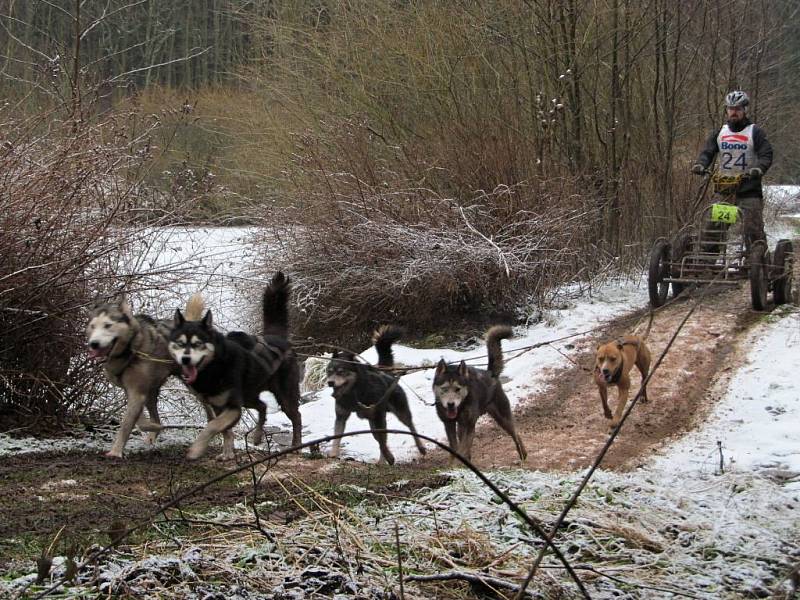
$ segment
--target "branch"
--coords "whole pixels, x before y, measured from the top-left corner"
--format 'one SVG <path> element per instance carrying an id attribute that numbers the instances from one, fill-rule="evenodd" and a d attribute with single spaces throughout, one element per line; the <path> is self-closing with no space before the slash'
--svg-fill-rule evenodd
<path id="1" fill-rule="evenodd" d="M 104 13 L 84 29 L 84 30 L 80 35 L 80 40 L 84 39 L 87 34 L 105 19 L 112 16 L 117 13 L 122 11 L 148 2 L 150 0 L 139 0 L 139 1 L 120 7 L 106 14 L 105 11 L 107 7 L 104 9 Z"/>
<path id="2" fill-rule="evenodd" d="M 209 46 L 204 49 L 182 57 L 157 64 L 130 70 L 120 74 L 108 80 L 109 83 L 120 79 L 128 75 L 149 70 L 192 59 L 209 51 L 213 46 Z"/>

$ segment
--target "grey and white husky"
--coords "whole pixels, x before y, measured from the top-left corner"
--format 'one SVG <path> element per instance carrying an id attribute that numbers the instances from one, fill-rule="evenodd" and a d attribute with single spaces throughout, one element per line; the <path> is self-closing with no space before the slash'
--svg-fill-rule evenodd
<path id="1" fill-rule="evenodd" d="M 513 331 L 507 326 L 494 326 L 487 331 L 486 340 L 488 355 L 488 371 L 467 366 L 463 360 L 457 365 L 447 365 L 443 358 L 438 364 L 435 372 L 433 384 L 437 414 L 444 424 L 450 447 L 466 458 L 470 459 L 476 423 L 481 415 L 487 413 L 513 438 L 520 460 L 525 461 L 527 454 L 524 445 L 515 430 L 514 422 L 509 400 L 502 388 L 499 378 L 504 366 L 501 344 L 501 340 L 511 337 Z"/>
<path id="2" fill-rule="evenodd" d="M 279 271 L 264 291 L 262 303 L 263 315 L 263 336 L 256 336 L 241 332 L 231 332 L 226 335 L 215 329 L 210 309 L 201 317 L 202 312 L 187 306 L 186 316 L 178 309 L 175 314 L 175 326 L 169 336 L 169 351 L 186 384 L 211 413 L 209 422 L 190 447 L 186 458 L 197 459 L 204 455 L 212 437 L 220 432 L 223 436 L 223 451 L 220 459 L 234 458 L 234 449 L 232 428 L 240 418 L 243 407 L 258 410 L 257 426 L 252 441 L 258 445 L 262 440 L 267 407 L 258 397 L 263 390 L 271 392 L 293 425 L 292 445 L 301 444 L 301 416 L 299 410 L 299 367 L 295 353 L 288 339 L 288 299 L 291 281 Z"/>
<path id="3" fill-rule="evenodd" d="M 116 301 L 95 304 L 92 308 L 86 331 L 87 345 L 90 358 L 103 362 L 104 373 L 110 382 L 124 390 L 127 403 L 126 410 L 116 435 L 111 450 L 105 456 L 120 458 L 134 425 L 147 432 L 150 442 L 154 442 L 161 428 L 157 405 L 160 388 L 170 375 L 179 375 L 180 369 L 170 358 L 167 339 L 173 321 L 155 319 L 143 314 L 133 314 L 127 301 L 123 298 Z M 150 416 L 149 422 L 142 414 L 145 406 Z"/>

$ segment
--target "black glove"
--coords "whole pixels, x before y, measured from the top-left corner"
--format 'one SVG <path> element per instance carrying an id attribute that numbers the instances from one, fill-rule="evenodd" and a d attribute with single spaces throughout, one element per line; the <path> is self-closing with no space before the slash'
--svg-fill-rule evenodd
<path id="1" fill-rule="evenodd" d="M 702 164 L 697 163 L 692 166 L 691 171 L 694 174 L 698 175 L 702 175 L 705 173 L 706 169 Z"/>
<path id="2" fill-rule="evenodd" d="M 749 175 L 751 179 L 759 179 L 763 176 L 763 172 L 761 168 L 753 168 L 749 170 Z"/>

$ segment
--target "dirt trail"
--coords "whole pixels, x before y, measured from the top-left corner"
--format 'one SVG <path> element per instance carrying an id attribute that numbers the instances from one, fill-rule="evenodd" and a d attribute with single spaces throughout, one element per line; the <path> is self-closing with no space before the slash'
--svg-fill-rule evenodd
<path id="1" fill-rule="evenodd" d="M 648 385 L 649 402 L 637 404 L 604 461 L 603 469 L 632 469 L 668 440 L 686 432 L 707 415 L 716 400 L 707 396 L 707 390 L 716 375 L 730 370 L 739 335 L 762 316 L 750 310 L 748 288 L 743 287 L 710 293 L 687 322 Z M 592 379 L 594 351 L 598 344 L 630 332 L 639 320 L 628 316 L 610 325 L 604 332 L 577 342 L 577 365 L 550 371 L 546 390 L 528 398 L 516 412 L 517 429 L 530 453 L 525 467 L 534 470 L 573 470 L 589 466 L 607 439 L 609 421 L 604 418 L 597 389 Z M 482 469 L 518 465 L 513 442 L 485 416 L 473 447 L 473 459 Z M 684 301 L 677 301 L 656 313 L 648 340 L 654 365 L 695 300 L 689 297 Z M 633 369 L 631 397 L 637 392 L 640 381 L 638 370 Z M 613 412 L 616 403 L 616 388 L 609 392 L 609 402 Z M 637 316 L 646 321 L 646 311 Z"/>
<path id="2" fill-rule="evenodd" d="M 124 461 L 110 461 L 99 454 L 36 455 L 0 459 L 0 569 L 8 556 L 33 555 L 48 545 L 63 525 L 67 536 L 106 542 L 109 526 L 116 521 L 129 523 L 146 518 L 178 489 L 185 490 L 222 472 L 225 466 L 210 459 L 197 464 L 184 462 L 182 448 L 162 448 L 136 455 Z M 763 316 L 750 310 L 747 285 L 709 294 L 686 325 L 647 388 L 651 402 L 637 406 L 605 460 L 603 468 L 631 469 L 663 444 L 703 420 L 715 401 L 706 394 L 715 375 L 730 370 L 738 339 L 746 328 Z M 599 335 L 577 341 L 579 365 L 550 371 L 546 390 L 527 399 L 517 413 L 517 427 L 530 453 L 525 468 L 544 470 L 572 470 L 588 466 L 606 440 L 608 428 L 590 372 L 597 343 L 628 332 L 638 319 L 627 316 Z M 408 491 L 436 477 L 431 472 L 448 462 L 443 452 L 434 452 L 421 461 L 392 467 L 291 456 L 272 470 L 265 484 L 284 473 L 313 487 L 347 482 L 392 493 L 404 492 L 391 482 L 410 479 Z M 473 459 L 482 469 L 518 465 L 512 440 L 485 417 L 481 420 L 473 449 Z M 655 362 L 691 305 L 691 297 L 658 311 L 648 340 Z M 245 501 L 253 495 L 248 474 L 213 487 L 188 504 L 196 509 Z M 284 502 L 277 518 L 291 518 L 296 509 L 286 491 L 266 484 L 259 495 Z M 634 371 L 634 392 L 638 387 L 638 372 Z M 616 389 L 610 396 L 612 411 L 616 398 Z"/>

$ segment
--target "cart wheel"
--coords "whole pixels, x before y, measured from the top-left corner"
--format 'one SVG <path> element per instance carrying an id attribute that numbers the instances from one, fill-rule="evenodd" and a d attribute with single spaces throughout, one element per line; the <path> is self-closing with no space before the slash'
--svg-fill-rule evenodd
<path id="1" fill-rule="evenodd" d="M 679 232 L 674 239 L 672 245 L 671 260 L 674 265 L 681 265 L 684 255 L 691 251 L 696 240 L 696 231 L 692 226 Z M 686 287 L 686 283 L 673 282 L 671 283 L 673 297 L 677 297 Z"/>
<path id="2" fill-rule="evenodd" d="M 791 301 L 791 291 L 793 279 L 793 249 L 792 242 L 787 239 L 782 239 L 777 242 L 772 260 L 773 270 L 776 278 L 773 282 L 773 297 L 775 305 L 780 305 Z"/>
<path id="3" fill-rule="evenodd" d="M 669 290 L 669 283 L 665 283 L 664 279 L 668 277 L 670 273 L 670 265 L 669 261 L 670 253 L 670 244 L 665 240 L 662 239 L 657 241 L 651 250 L 650 255 L 648 275 L 648 288 L 650 303 L 655 309 L 661 306 L 665 303 Z"/>
<path id="4" fill-rule="evenodd" d="M 748 263 L 752 306 L 754 310 L 762 311 L 766 308 L 767 302 L 767 294 L 768 282 L 766 274 L 768 267 L 765 260 L 766 250 L 766 243 L 761 240 L 754 242 L 750 251 Z"/>

